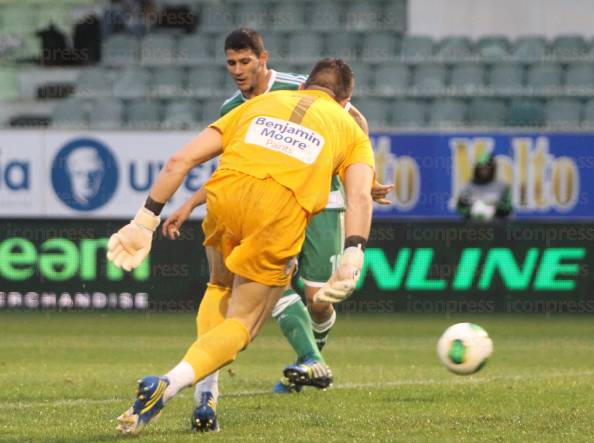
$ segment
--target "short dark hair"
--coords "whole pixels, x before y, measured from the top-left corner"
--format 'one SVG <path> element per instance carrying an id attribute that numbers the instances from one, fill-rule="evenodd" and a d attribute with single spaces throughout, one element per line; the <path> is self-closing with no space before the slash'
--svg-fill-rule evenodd
<path id="1" fill-rule="evenodd" d="M 224 49 L 226 51 L 230 49 L 236 51 L 248 49 L 252 50 L 258 58 L 264 50 L 264 45 L 262 36 L 255 30 L 247 28 L 238 28 L 229 33 L 225 38 Z"/>
<path id="2" fill-rule="evenodd" d="M 318 86 L 326 88 L 333 92 L 337 101 L 343 100 L 351 96 L 354 85 L 354 76 L 352 70 L 343 60 L 334 58 L 325 58 L 316 63 L 304 85 L 306 89 L 311 86 Z"/>

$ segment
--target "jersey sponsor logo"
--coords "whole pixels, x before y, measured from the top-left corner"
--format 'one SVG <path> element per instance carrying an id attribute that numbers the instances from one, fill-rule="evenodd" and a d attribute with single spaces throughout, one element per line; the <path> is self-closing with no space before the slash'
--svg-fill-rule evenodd
<path id="1" fill-rule="evenodd" d="M 55 192 L 59 199 L 69 207 L 79 211 L 90 211 L 103 206 L 111 199 L 115 192 L 118 182 L 118 168 L 117 163 L 113 155 L 105 145 L 95 140 L 89 139 L 76 139 L 60 149 L 53 162 L 51 172 L 52 184 Z"/>
<path id="2" fill-rule="evenodd" d="M 295 123 L 271 117 L 262 116 L 254 119 L 250 125 L 244 140 L 247 143 L 257 145 L 267 149 L 285 154 L 307 164 L 313 164 L 318 157 L 321 150 L 324 145 L 324 137 L 315 131 Z"/>

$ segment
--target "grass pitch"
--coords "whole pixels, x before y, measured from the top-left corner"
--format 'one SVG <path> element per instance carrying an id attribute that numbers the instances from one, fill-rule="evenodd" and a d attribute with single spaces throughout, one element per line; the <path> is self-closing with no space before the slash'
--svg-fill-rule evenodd
<path id="1" fill-rule="evenodd" d="M 594 437 L 594 322 L 588 316 L 447 316 L 394 315 L 386 316 L 341 316 L 324 353 L 335 374 L 335 385 L 325 392 L 310 389 L 296 395 L 275 395 L 269 393 L 282 368 L 294 358 L 276 325 L 270 322 L 261 335 L 221 376 L 223 397 L 219 401 L 221 433 L 196 435 L 188 430 L 193 398 L 188 390 L 168 404 L 161 417 L 137 441 L 156 442 L 223 441 L 458 441 L 591 441 Z M 194 317 L 188 314 L 5 313 L 0 313 L 0 441 L 106 442 L 127 440 L 114 432 L 115 418 L 132 403 L 135 380 L 145 374 L 162 374 L 178 361 L 194 338 Z M 461 321 L 474 321 L 485 327 L 493 339 L 495 350 L 492 359 L 479 374 L 463 377 L 450 374 L 438 363 L 435 351 L 437 338 L 448 325 Z"/>

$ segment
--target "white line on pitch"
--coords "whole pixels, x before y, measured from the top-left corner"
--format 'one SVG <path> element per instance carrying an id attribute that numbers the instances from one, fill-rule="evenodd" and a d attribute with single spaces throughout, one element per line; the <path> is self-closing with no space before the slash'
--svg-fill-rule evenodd
<path id="1" fill-rule="evenodd" d="M 387 387 L 414 385 L 439 385 L 473 383 L 474 384 L 481 384 L 500 381 L 518 381 L 548 379 L 568 377 L 586 377 L 594 375 L 594 371 L 582 371 L 578 372 L 560 372 L 545 374 L 535 374 L 498 376 L 474 378 L 475 377 L 451 376 L 456 378 L 437 380 L 433 379 L 417 380 L 397 380 L 378 383 L 343 383 L 332 386 L 331 390 L 368 389 L 375 389 Z M 48 407 L 69 406 L 123 402 L 131 398 L 86 399 L 70 399 L 51 401 L 35 401 L 25 402 L 21 401 L 13 402 L 4 402 L 0 404 L 0 410 L 23 409 L 38 407 Z M 222 394 L 221 397 L 229 398 L 270 394 L 275 395 L 269 390 L 255 390 L 251 391 L 239 391 Z"/>

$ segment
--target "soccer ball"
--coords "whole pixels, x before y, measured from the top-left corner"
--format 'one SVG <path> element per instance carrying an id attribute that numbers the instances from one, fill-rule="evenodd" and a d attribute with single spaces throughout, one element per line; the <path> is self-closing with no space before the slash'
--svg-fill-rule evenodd
<path id="1" fill-rule="evenodd" d="M 439 358 L 446 368 L 452 372 L 459 375 L 465 375 L 472 374 L 478 371 L 483 367 L 493 351 L 493 343 L 487 332 L 483 328 L 476 324 L 470 323 L 458 323 L 447 328 L 440 338 L 437 345 L 437 350 Z"/>

